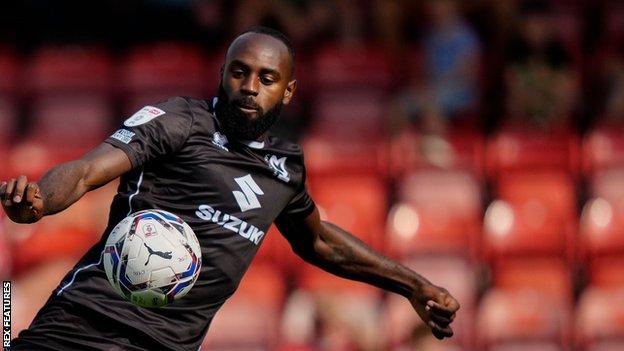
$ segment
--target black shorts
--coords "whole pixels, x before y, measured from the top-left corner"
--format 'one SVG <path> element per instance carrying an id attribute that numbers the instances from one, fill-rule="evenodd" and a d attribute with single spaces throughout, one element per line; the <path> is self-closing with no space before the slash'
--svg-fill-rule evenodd
<path id="1" fill-rule="evenodd" d="M 21 331 L 17 337 L 11 341 L 11 350 L 44 351 L 52 350 L 65 351 L 85 351 L 89 350 L 114 351 L 139 351 L 168 350 L 165 346 L 158 343 L 146 334 L 142 334 L 135 329 L 131 329 L 115 320 L 102 314 L 72 302 L 60 296 L 51 298 L 38 313 L 28 329 Z"/>

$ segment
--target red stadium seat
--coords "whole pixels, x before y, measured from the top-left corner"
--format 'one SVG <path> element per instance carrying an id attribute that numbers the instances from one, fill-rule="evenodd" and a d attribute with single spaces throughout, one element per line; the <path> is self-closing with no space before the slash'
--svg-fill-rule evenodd
<path id="1" fill-rule="evenodd" d="M 129 53 L 123 61 L 120 71 L 121 90 L 125 92 L 124 113 L 131 114 L 146 104 L 164 100 L 173 96 L 188 96 L 204 98 L 208 90 L 213 91 L 214 87 L 206 85 L 210 76 L 218 75 L 218 72 L 209 72 L 208 61 L 201 50 L 197 47 L 178 43 L 169 43 L 165 42 L 136 48 Z"/>
<path id="2" fill-rule="evenodd" d="M 624 167 L 624 134 L 621 125 L 609 125 L 607 126 L 600 126 L 591 131 L 585 136 L 583 144 L 583 167 L 585 172 L 590 175 L 598 171 L 616 167 Z"/>
<path id="3" fill-rule="evenodd" d="M 282 334 L 286 342 L 301 344 L 323 345 L 328 350 L 379 349 L 373 345 L 379 345 L 382 337 L 380 329 L 379 303 L 382 291 L 369 285 L 335 277 L 325 272 L 315 269 L 316 275 L 307 274 L 304 280 L 299 279 L 300 283 L 286 306 L 282 328 Z M 304 266 L 304 272 L 312 266 Z"/>
<path id="4" fill-rule="evenodd" d="M 384 51 L 365 46 L 349 47 L 342 47 L 335 45 L 330 45 L 319 50 L 313 59 L 311 74 L 315 79 L 313 86 L 318 93 L 314 98 L 312 106 L 316 109 L 311 113 L 314 117 L 307 139 L 303 143 L 306 150 L 308 170 L 313 173 L 353 171 L 362 172 L 386 172 L 387 147 L 384 142 L 385 134 L 383 122 L 387 89 L 392 82 L 389 59 Z"/>
<path id="5" fill-rule="evenodd" d="M 607 201 L 611 201 L 617 205 L 624 195 L 624 167 L 620 167 L 618 168 L 611 168 L 602 170 L 597 172 L 590 178 L 589 185 L 589 191 L 591 196 L 606 199 Z"/>
<path id="6" fill-rule="evenodd" d="M 339 298 L 352 296 L 371 301 L 378 299 L 382 291 L 377 288 L 364 283 L 359 282 L 339 277 L 325 271 L 310 264 L 301 262 L 296 268 L 295 277 L 296 286 L 319 296 L 329 296 L 334 295 Z"/>
<path id="7" fill-rule="evenodd" d="M 568 239 L 570 234 L 565 231 L 566 223 L 551 209 L 541 202 L 536 201 L 525 204 L 496 200 L 490 204 L 484 218 L 484 250 L 487 257 L 492 260 L 504 259 L 510 255 L 519 256 L 545 256 L 554 255 L 561 258 L 569 258 L 573 257 L 572 243 Z"/>
<path id="8" fill-rule="evenodd" d="M 72 158 L 80 156 L 87 150 L 101 143 L 112 131 L 110 124 L 112 113 L 110 104 L 106 97 L 98 94 L 80 95 L 76 94 L 71 96 L 51 96 L 35 99 L 32 104 L 32 123 L 27 139 L 43 143 L 47 145 L 53 145 L 60 149 L 65 148 Z"/>
<path id="9" fill-rule="evenodd" d="M 100 48 L 94 47 L 70 46 L 48 46 L 40 49 L 34 54 L 25 70 L 24 82 L 27 84 L 26 88 L 32 94 L 38 95 L 43 94 L 80 93 L 101 93 L 106 94 L 110 92 L 113 74 L 111 60 L 106 51 Z"/>
<path id="10" fill-rule="evenodd" d="M 379 89 L 361 89 L 336 92 L 326 92 L 320 91 L 313 103 L 314 109 L 311 113 L 314 117 L 314 122 L 310 128 L 310 134 L 326 136 L 331 139 L 341 141 L 359 141 L 363 143 L 377 140 L 385 135 L 384 124 L 385 95 Z"/>
<path id="11" fill-rule="evenodd" d="M 610 200 L 600 197 L 592 199 L 585 205 L 581 216 L 580 225 L 581 248 L 583 252 L 589 259 L 603 257 L 606 255 L 612 255 L 624 257 L 624 204 L 621 200 L 609 199 Z"/>
<path id="12" fill-rule="evenodd" d="M 477 297 L 477 283 L 475 269 L 462 258 L 444 255 L 435 257 L 421 257 L 402 262 L 407 266 L 437 285 L 445 287 L 459 302 L 461 307 L 456 319 L 453 323 L 454 337 L 448 341 L 469 351 L 473 343 L 475 306 Z M 382 315 L 384 333 L 387 337 L 388 349 L 393 350 L 398 350 L 407 343 L 413 330 L 422 323 L 412 306 L 404 297 L 392 293 L 384 303 Z"/>
<path id="13" fill-rule="evenodd" d="M 484 167 L 485 142 L 480 134 L 473 132 L 454 132 L 442 137 L 436 143 L 441 145 L 435 149 L 429 150 L 425 156 L 419 146 L 423 141 L 423 136 L 413 131 L 406 131 L 393 138 L 391 142 L 390 159 L 390 166 L 391 174 L 396 177 L 408 172 L 419 169 L 426 168 L 461 169 L 470 171 L 479 176 L 483 175 Z"/>
<path id="14" fill-rule="evenodd" d="M 530 289 L 538 291 L 542 294 L 551 296 L 562 301 L 567 301 L 571 303 L 573 298 L 572 273 L 566 264 L 561 259 L 553 258 L 522 258 L 520 259 L 513 259 L 501 260 L 491 267 L 491 285 L 499 289 L 514 290 Z"/>
<path id="15" fill-rule="evenodd" d="M 493 289 L 488 291 L 482 300 L 476 324 L 478 344 L 477 350 L 491 350 L 511 342 L 520 342 L 526 344 L 537 343 L 542 344 L 562 345 L 563 350 L 569 349 L 570 335 L 569 331 L 570 325 L 571 309 L 568 303 L 546 294 L 542 294 L 534 290 L 513 290 Z M 533 348 L 524 348 L 529 351 Z"/>
<path id="16" fill-rule="evenodd" d="M 309 187 L 311 194 L 319 209 L 322 219 L 328 220 L 354 235 L 375 249 L 383 251 L 384 247 L 383 237 L 386 206 L 386 193 L 385 184 L 377 177 L 373 175 L 343 174 L 324 177 L 309 177 Z M 317 291 L 345 291 L 356 290 L 368 295 L 378 293 L 377 289 L 358 283 L 335 277 L 307 264 L 297 268 L 296 276 L 299 285 L 307 289 Z"/>
<path id="17" fill-rule="evenodd" d="M 345 173 L 372 173 L 384 175 L 387 174 L 387 146 L 385 142 L 377 139 L 357 142 L 353 141 L 346 141 L 322 135 L 308 135 L 302 141 L 302 145 L 305 152 L 305 158 L 308 174 L 315 175 L 329 175 Z"/>
<path id="18" fill-rule="evenodd" d="M 556 255 L 562 258 L 571 259 L 575 256 L 576 210 L 576 203 L 574 182 L 564 173 L 552 172 L 513 173 L 500 178 L 495 187 L 495 192 L 499 199 L 490 204 L 484 218 L 485 246 L 486 254 L 491 258 L 499 258 L 509 254 L 516 255 Z"/>
<path id="19" fill-rule="evenodd" d="M 328 89 L 361 88 L 363 87 L 385 89 L 389 88 L 392 83 L 391 66 L 391 62 L 386 51 L 380 48 L 365 45 L 359 46 L 350 46 L 328 45 L 318 51 L 314 59 L 313 64 L 316 80 L 315 84 L 316 88 L 321 90 Z"/>
<path id="20" fill-rule="evenodd" d="M 577 345 L 584 350 L 621 350 L 624 345 L 624 290 L 623 286 L 616 288 L 595 287 L 590 285 L 583 293 L 580 298 L 576 314 L 576 328 L 575 332 Z M 621 348 L 614 348 L 618 344 Z"/>
<path id="21" fill-rule="evenodd" d="M 273 265 L 277 269 L 279 269 L 282 273 L 287 274 L 296 266 L 302 264 L 302 262 L 292 250 L 288 242 L 277 229 L 275 225 L 272 225 L 268 231 L 256 256 L 253 262 L 259 262 Z"/>
<path id="22" fill-rule="evenodd" d="M 492 177 L 501 177 L 502 172 L 517 170 L 553 169 L 568 172 L 575 175 L 578 173 L 580 160 L 580 142 L 578 137 L 565 131 L 556 133 L 543 131 L 515 129 L 504 129 L 499 132 L 489 141 L 487 146 L 486 163 L 488 174 Z"/>
<path id="23" fill-rule="evenodd" d="M 569 220 L 577 217 L 576 202 L 576 191 L 575 184 L 568 174 L 563 172 L 551 171 L 539 172 L 524 171 L 520 172 L 507 173 L 495 183 L 495 193 L 500 199 L 516 203 L 526 203 L 536 200 L 543 201 L 544 205 L 556 212 L 556 215 L 564 220 Z"/>
<path id="24" fill-rule="evenodd" d="M 386 200 L 386 185 L 378 176 L 361 174 L 345 174 L 340 175 L 309 177 L 309 187 L 311 195 L 321 211 L 321 216 L 358 237 L 369 245 L 377 249 L 383 249 L 385 215 L 387 207 Z"/>
<path id="25" fill-rule="evenodd" d="M 455 151 L 455 163 L 456 167 L 467 168 L 477 175 L 481 176 L 484 172 L 485 160 L 485 140 L 478 130 L 468 129 L 464 131 L 460 130 L 452 132 L 449 134 L 448 138 Z"/>
<path id="26" fill-rule="evenodd" d="M 267 350 L 276 347 L 281 305 L 285 297 L 284 278 L 270 265 L 252 264 L 242 281 L 237 291 L 225 304 L 216 315 L 202 345 L 202 349 L 215 350 Z"/>
<path id="27" fill-rule="evenodd" d="M 378 172 L 386 173 L 387 146 L 384 140 L 385 134 L 383 130 L 384 96 L 379 90 L 361 90 L 336 93 L 322 93 L 315 98 L 313 105 L 315 109 L 312 113 L 314 121 L 310 127 L 306 137 L 302 143 L 306 152 L 306 165 L 311 173 L 339 173 L 347 171 Z"/>
<path id="28" fill-rule="evenodd" d="M 100 143 L 111 132 L 109 124 L 112 116 L 110 97 L 113 79 L 112 60 L 104 49 L 96 46 L 45 46 L 34 53 L 28 63 L 24 73 L 25 88 L 30 99 L 28 109 L 31 116 L 31 122 L 24 141 L 44 144 L 66 154 L 65 158 L 76 158 L 92 147 Z"/>
<path id="29" fill-rule="evenodd" d="M 461 255 L 472 258 L 476 258 L 477 241 L 481 231 L 481 186 L 469 172 L 434 170 L 424 170 L 408 174 L 400 184 L 398 192 L 398 202 L 392 209 L 388 217 L 388 227 L 392 251 L 402 257 L 413 255 L 431 253 L 448 253 Z"/>
<path id="30" fill-rule="evenodd" d="M 617 169 L 613 168 L 597 171 L 590 180 L 589 191 L 593 197 L 584 207 L 580 222 L 580 246 L 582 257 L 585 263 L 590 283 L 598 285 L 624 285 L 624 271 L 617 268 L 624 264 L 624 241 L 622 237 L 624 230 L 624 204 L 621 199 L 624 194 L 624 168 Z"/>
<path id="31" fill-rule="evenodd" d="M 624 257 L 621 255 L 606 255 L 603 257 L 599 256 L 593 258 L 586 264 L 586 268 L 588 277 L 588 283 L 595 286 L 606 287 L 620 287 L 624 286 L 624 271 L 622 268 L 624 265 Z"/>

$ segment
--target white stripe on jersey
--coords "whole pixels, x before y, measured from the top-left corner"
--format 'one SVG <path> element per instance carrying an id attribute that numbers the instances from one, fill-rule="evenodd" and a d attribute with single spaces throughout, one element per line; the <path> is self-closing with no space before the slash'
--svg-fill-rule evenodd
<path id="1" fill-rule="evenodd" d="M 104 251 L 105 251 L 105 246 L 100 255 L 98 262 L 87 265 L 80 268 L 75 271 L 72 276 L 72 279 L 58 291 L 56 295 L 59 296 L 63 291 L 71 286 L 75 280 L 77 273 L 81 271 L 97 265 L 101 264 Z M 128 215 L 132 214 L 132 206 L 131 201 L 133 197 L 139 193 L 140 188 L 143 178 L 143 172 L 141 172 L 137 184 L 137 191 L 130 195 L 129 200 L 129 211 Z"/>
<path id="2" fill-rule="evenodd" d="M 82 267 L 76 270 L 73 275 L 72 278 L 69 283 L 68 283 L 59 290 L 56 295 L 58 296 L 67 288 L 72 285 L 76 277 L 77 273 L 81 271 L 100 264 L 102 260 L 103 254 L 103 250 L 100 255 L 100 258 L 98 262 Z"/>
<path id="3" fill-rule="evenodd" d="M 139 179 L 137 183 L 137 187 L 136 192 L 130 195 L 129 198 L 128 202 L 129 204 L 129 211 L 127 215 L 128 217 L 132 212 L 132 206 L 131 202 L 133 197 L 139 193 L 141 184 L 143 179 L 143 170 L 140 175 Z"/>

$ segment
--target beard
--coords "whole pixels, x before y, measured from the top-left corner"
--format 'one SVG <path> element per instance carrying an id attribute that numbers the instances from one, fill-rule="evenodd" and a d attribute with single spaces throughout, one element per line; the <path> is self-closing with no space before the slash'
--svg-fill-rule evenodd
<path id="1" fill-rule="evenodd" d="M 236 100 L 230 101 L 221 82 L 219 86 L 218 100 L 215 108 L 217 117 L 219 120 L 224 133 L 231 138 L 239 140 L 256 140 L 262 136 L 279 118 L 283 107 L 282 101 L 280 101 L 272 108 L 265 112 L 262 108 L 255 103 L 251 98 L 241 98 Z M 249 106 L 253 106 L 257 111 L 256 118 L 251 119 L 235 105 L 238 103 Z"/>

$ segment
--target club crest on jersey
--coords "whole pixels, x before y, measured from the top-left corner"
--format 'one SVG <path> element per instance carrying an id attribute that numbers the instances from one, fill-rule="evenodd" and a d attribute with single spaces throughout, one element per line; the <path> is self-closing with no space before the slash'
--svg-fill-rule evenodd
<path id="1" fill-rule="evenodd" d="M 154 119 L 155 118 L 165 114 L 165 111 L 155 107 L 151 106 L 146 106 L 138 111 L 124 122 L 124 125 L 128 127 L 132 127 L 144 124 Z"/>
<path id="2" fill-rule="evenodd" d="M 287 157 L 283 157 L 279 158 L 274 155 L 266 155 L 265 160 L 278 178 L 279 179 L 285 182 L 289 182 L 290 179 L 289 174 L 285 167 L 285 164 Z"/>
<path id="3" fill-rule="evenodd" d="M 225 146 L 228 142 L 228 140 L 226 136 L 218 132 L 213 133 L 213 138 L 212 143 L 218 147 L 226 151 L 229 151 L 227 147 Z"/>

